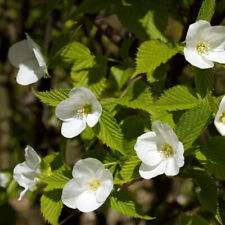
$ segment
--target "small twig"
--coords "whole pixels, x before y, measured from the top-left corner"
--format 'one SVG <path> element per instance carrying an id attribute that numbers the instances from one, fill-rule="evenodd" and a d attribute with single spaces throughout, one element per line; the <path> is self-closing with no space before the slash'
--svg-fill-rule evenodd
<path id="1" fill-rule="evenodd" d="M 135 78 L 131 80 L 131 81 L 124 90 L 120 96 L 120 98 L 124 97 L 126 94 L 128 90 L 130 85 L 143 78 L 145 76 L 142 74 L 135 77 Z"/>
<path id="2" fill-rule="evenodd" d="M 75 213 L 74 212 L 72 213 L 67 217 L 60 222 L 59 225 L 61 225 L 65 223 L 74 216 Z"/>

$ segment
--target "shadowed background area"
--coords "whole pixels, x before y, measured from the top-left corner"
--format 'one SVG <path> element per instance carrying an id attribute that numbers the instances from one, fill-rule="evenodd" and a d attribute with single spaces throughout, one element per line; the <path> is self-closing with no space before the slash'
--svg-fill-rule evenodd
<path id="1" fill-rule="evenodd" d="M 73 84 L 79 82 L 80 77 L 76 77 L 70 70 L 70 66 L 58 59 L 56 53 L 59 48 L 72 40 L 78 41 L 87 46 L 96 57 L 96 64 L 101 65 L 90 72 L 93 83 L 98 82 L 98 77 L 94 74 L 101 74 L 107 81 L 107 86 L 101 96 L 109 96 L 113 93 L 117 96 L 121 96 L 126 87 L 126 80 L 130 78 L 135 67 L 135 56 L 138 48 L 143 41 L 156 38 L 163 40 L 167 39 L 175 43 L 184 41 L 189 24 L 195 22 L 202 0 L 155 0 L 151 1 L 143 0 L 49 0 L 0 0 L 0 139 L 0 170 L 12 170 L 17 163 L 24 161 L 24 148 L 28 145 L 32 146 L 42 158 L 53 152 L 64 152 L 67 164 L 71 166 L 82 157 L 85 151 L 83 140 L 79 137 L 72 139 L 65 139 L 60 133 L 61 122 L 56 118 L 53 109 L 41 103 L 33 93 L 32 89 L 40 91 L 49 90 L 55 88 L 71 88 Z M 184 179 L 176 177 L 172 179 L 165 176 L 161 176 L 150 180 L 140 180 L 127 184 L 127 189 L 136 194 L 138 203 L 146 214 L 157 217 L 156 221 L 148 221 L 130 218 L 122 215 L 111 209 L 104 215 L 105 207 L 95 212 L 85 214 L 78 211 L 73 211 L 65 207 L 60 218 L 61 224 L 95 225 L 99 224 L 120 225 L 175 225 L 181 225 L 180 218 L 182 212 L 186 212 L 191 215 L 201 210 L 196 195 L 196 183 L 191 179 Z M 42 79 L 33 85 L 21 86 L 16 83 L 17 69 L 10 64 L 7 58 L 8 50 L 11 45 L 25 38 L 25 33 L 29 34 L 43 49 L 48 57 L 49 74 L 52 78 Z M 17 201 L 18 193 L 14 185 L 15 190 L 8 202 L 4 200 L 4 196 L 0 193 L 0 225 L 42 225 L 47 224 L 40 213 L 40 192 L 29 193 L 21 202 Z M 181 83 L 191 88 L 194 88 L 194 75 L 191 68 L 182 55 L 178 54 L 170 60 L 162 70 L 154 74 L 149 85 L 157 98 L 164 89 Z M 218 96 L 224 94 L 225 86 L 225 69 L 220 67 L 215 67 L 214 95 Z M 225 0 L 218 0 L 215 13 L 212 20 L 211 25 L 225 25 Z M 133 122 L 133 129 L 139 129 L 135 122 L 142 124 L 135 116 L 129 120 Z M 200 138 L 203 143 L 208 140 L 209 135 L 206 130 Z M 118 120 L 131 111 L 125 110 L 118 116 Z M 218 181 L 219 190 L 224 190 L 224 183 Z M 192 157 L 186 159 L 187 163 L 196 164 Z M 124 60 L 120 67 L 115 67 L 117 60 Z M 210 127 L 212 134 L 216 133 L 215 127 Z M 103 61 L 102 56 L 108 58 L 107 62 Z M 131 136 L 127 138 L 131 140 L 135 138 Z M 142 133 L 142 128 L 137 132 Z M 119 72 L 122 67 L 123 73 Z M 122 126 L 126 127 L 126 122 Z"/>

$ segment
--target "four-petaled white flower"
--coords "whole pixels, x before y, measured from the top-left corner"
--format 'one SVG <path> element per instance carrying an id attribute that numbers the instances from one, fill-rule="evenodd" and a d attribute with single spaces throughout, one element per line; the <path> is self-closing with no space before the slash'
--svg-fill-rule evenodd
<path id="1" fill-rule="evenodd" d="M 184 55 L 186 60 L 193 65 L 202 69 L 211 68 L 214 66 L 214 62 L 225 63 L 225 26 L 211 26 L 209 22 L 202 20 L 200 20 L 190 25 L 187 33 L 186 40 L 186 46 L 184 49 Z"/>
<path id="2" fill-rule="evenodd" d="M 19 185 L 25 188 L 20 194 L 20 196 L 18 200 L 21 200 L 28 190 L 33 191 L 36 184 L 39 180 L 38 176 L 41 176 L 40 167 L 41 159 L 32 147 L 28 146 L 25 149 L 25 162 L 18 164 L 14 169 L 13 174 L 13 178 L 17 181 Z"/>
<path id="3" fill-rule="evenodd" d="M 167 124 L 162 125 L 160 121 L 157 121 L 152 124 L 152 131 L 144 134 L 138 137 L 137 141 L 134 147 L 138 156 L 142 162 L 139 171 L 142 178 L 149 179 L 155 177 L 164 173 L 169 176 L 176 176 L 179 172 L 179 168 L 184 165 L 184 159 L 183 154 L 184 150 L 183 145 L 178 139 L 171 127 Z"/>
<path id="4" fill-rule="evenodd" d="M 8 183 L 9 179 L 3 172 L 0 172 L 0 186 L 4 188 L 5 188 L 7 183 Z"/>
<path id="5" fill-rule="evenodd" d="M 19 68 L 19 69 L 16 80 L 18 84 L 24 85 L 28 85 L 33 83 L 37 81 L 42 77 L 44 76 L 47 71 L 47 68 L 45 60 L 42 54 L 38 45 L 30 38 L 28 34 L 25 36 L 28 38 L 17 43 L 10 47 L 8 55 L 10 61 L 14 66 Z"/>
<path id="6" fill-rule="evenodd" d="M 90 212 L 95 210 L 101 206 L 105 201 L 111 192 L 113 185 L 113 177 L 111 173 L 108 169 L 105 169 L 103 164 L 99 160 L 92 158 L 87 158 L 78 161 L 74 166 L 72 172 L 73 178 L 64 186 L 62 194 L 62 200 L 65 205 L 71 208 L 76 209 L 76 208 L 83 212 Z"/>
<path id="7" fill-rule="evenodd" d="M 61 132 L 63 136 L 68 138 L 72 138 L 80 134 L 86 127 L 86 122 L 90 128 L 91 127 L 95 126 L 98 121 L 100 117 L 102 112 L 102 108 L 95 95 L 89 89 L 82 87 L 78 87 L 71 90 L 69 94 L 69 98 L 59 103 L 55 110 L 56 115 L 59 119 L 63 121 L 61 129 Z"/>
<path id="8" fill-rule="evenodd" d="M 219 106 L 219 110 L 218 110 L 216 115 L 215 117 L 214 124 L 219 133 L 223 136 L 225 136 L 225 96 L 224 96 L 221 101 Z"/>

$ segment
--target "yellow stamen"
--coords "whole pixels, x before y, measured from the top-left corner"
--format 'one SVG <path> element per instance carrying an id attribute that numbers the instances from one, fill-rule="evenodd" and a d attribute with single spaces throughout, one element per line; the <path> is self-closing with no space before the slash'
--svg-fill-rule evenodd
<path id="1" fill-rule="evenodd" d="M 219 121 L 224 124 L 225 124 L 225 111 L 223 111 L 221 116 L 219 117 Z"/>
<path id="2" fill-rule="evenodd" d="M 208 54 L 210 47 L 208 42 L 202 41 L 198 41 L 200 42 L 197 42 L 196 47 L 196 51 L 197 49 L 198 54 Z"/>
<path id="3" fill-rule="evenodd" d="M 172 157 L 174 155 L 174 151 L 172 146 L 168 144 L 163 144 L 159 146 L 160 150 L 160 153 L 166 158 Z"/>
<path id="4" fill-rule="evenodd" d="M 89 186 L 92 191 L 96 191 L 100 186 L 101 185 L 101 181 L 100 180 L 95 178 L 95 179 L 92 180 L 89 184 Z"/>

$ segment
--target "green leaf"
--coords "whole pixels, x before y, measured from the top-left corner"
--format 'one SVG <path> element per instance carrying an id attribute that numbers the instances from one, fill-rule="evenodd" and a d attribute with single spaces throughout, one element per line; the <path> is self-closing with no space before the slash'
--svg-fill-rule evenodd
<path id="1" fill-rule="evenodd" d="M 148 112 L 151 110 L 151 106 L 153 101 L 148 85 L 142 81 L 138 81 L 131 85 L 130 86 L 127 92 L 127 93 L 124 97 L 120 98 L 112 98 L 104 99 L 104 104 L 108 103 L 109 104 L 117 104 L 128 107 L 130 108 L 143 110 Z"/>
<path id="2" fill-rule="evenodd" d="M 205 160 L 204 158 L 201 158 L 201 161 L 203 164 L 208 170 L 211 173 L 218 179 L 225 179 L 225 153 L 224 149 L 225 143 L 225 138 L 220 136 L 216 136 L 218 137 L 213 137 L 209 142 L 205 148 L 201 149 L 201 153 L 205 156 Z"/>
<path id="3" fill-rule="evenodd" d="M 111 73 L 115 79 L 119 89 L 121 89 L 123 86 L 132 75 L 133 71 L 133 70 L 129 65 L 123 64 L 118 64 L 120 65 L 112 66 L 110 70 L 111 72 Z"/>
<path id="4" fill-rule="evenodd" d="M 125 190 L 120 190 L 122 191 L 112 193 L 110 197 L 109 198 L 110 206 L 118 212 L 126 215 L 131 217 L 143 219 L 148 220 L 153 220 L 154 218 L 155 217 L 145 216 L 141 213 L 140 212 L 140 206 L 139 206 L 135 203 L 134 199 L 129 192 Z"/>
<path id="5" fill-rule="evenodd" d="M 101 116 L 99 122 L 93 129 L 98 138 L 105 144 L 109 147 L 114 150 L 116 150 L 125 155 L 126 153 L 124 144 L 122 131 L 116 120 L 107 110 L 103 108 Z"/>
<path id="6" fill-rule="evenodd" d="M 218 205 L 217 196 L 217 187 L 213 178 L 206 173 L 205 173 L 198 171 L 194 171 L 193 174 L 193 176 L 198 185 L 199 185 L 200 189 L 198 193 L 198 197 L 201 204 L 204 209 L 208 210 L 214 214 L 216 214 L 217 210 L 217 203 Z"/>
<path id="7" fill-rule="evenodd" d="M 178 85 L 178 86 L 173 87 L 165 91 L 163 95 L 155 102 L 154 107 L 156 107 L 159 109 L 171 111 L 181 110 L 193 108 L 198 103 L 198 99 L 195 98 L 190 92 L 187 87 Z"/>
<path id="8" fill-rule="evenodd" d="M 41 211 L 46 221 L 53 225 L 58 225 L 58 219 L 61 213 L 61 212 L 63 205 L 61 198 L 62 192 L 62 190 L 60 189 L 54 189 L 56 190 L 49 191 L 45 191 L 42 196 L 41 199 Z"/>
<path id="9" fill-rule="evenodd" d="M 50 176 L 46 176 L 40 177 L 40 181 L 45 183 L 49 185 L 55 187 L 53 188 L 58 189 L 63 188 L 66 183 L 72 178 L 71 173 L 71 171 L 60 171 L 50 174 Z"/>
<path id="10" fill-rule="evenodd" d="M 56 106 L 62 101 L 68 98 L 68 95 L 70 91 L 70 89 L 55 89 L 53 90 L 41 92 L 37 92 L 33 90 L 33 92 L 37 98 L 38 97 L 41 101 L 41 102 L 45 103 L 51 106 Z"/>
<path id="11" fill-rule="evenodd" d="M 214 85 L 214 77 L 213 70 L 211 69 L 205 69 L 203 70 L 196 67 L 192 67 L 193 70 L 195 74 L 195 82 L 196 88 L 198 92 L 203 98 L 208 94 L 213 91 Z"/>
<path id="12" fill-rule="evenodd" d="M 60 51 L 60 55 L 63 61 L 66 62 L 72 63 L 76 60 L 85 60 L 92 57 L 90 50 L 84 45 L 78 42 L 72 42 L 67 45 Z"/>
<path id="13" fill-rule="evenodd" d="M 73 82 L 73 86 L 76 87 L 86 87 L 96 94 L 96 96 L 100 96 L 106 85 L 106 84 L 107 62 L 105 58 L 101 56 L 91 56 L 93 57 L 88 57 L 81 60 L 77 60 L 73 66 L 71 72 L 71 77 Z"/>
<path id="14" fill-rule="evenodd" d="M 137 0 L 129 1 L 129 4 L 124 5 L 121 0 L 117 0 L 115 7 L 115 12 L 118 16 L 122 24 L 127 27 L 130 32 L 134 33 L 136 37 L 137 37 L 141 40 L 156 39 L 160 39 L 166 42 L 165 31 L 167 26 L 168 20 L 168 14 L 167 5 L 165 0 L 160 0 L 160 2 L 152 1 L 141 0 Z"/>
<path id="15" fill-rule="evenodd" d="M 198 14 L 197 20 L 205 20 L 210 22 L 215 10 L 216 0 L 204 0 L 201 6 L 200 10 Z"/>
<path id="16" fill-rule="evenodd" d="M 171 57 L 175 55 L 178 51 L 176 48 L 171 45 L 165 43 L 158 40 L 152 40 L 142 43 L 138 50 L 137 56 L 136 59 L 136 66 L 137 64 L 136 70 L 136 74 L 143 73 L 151 73 L 162 63 L 166 63 Z"/>
<path id="17" fill-rule="evenodd" d="M 184 113 L 180 118 L 176 128 L 176 134 L 178 135 L 179 139 L 183 144 L 184 145 L 184 149 L 186 150 L 191 147 L 193 142 L 197 139 L 207 126 L 211 117 L 211 109 L 207 99 L 204 100 L 199 102 L 197 106 Z"/>
<path id="18" fill-rule="evenodd" d="M 139 169 L 139 166 L 141 162 L 139 158 L 136 156 L 132 156 L 130 157 L 128 158 L 130 159 L 124 160 L 126 161 L 122 164 L 120 174 L 122 179 L 127 181 L 127 182 L 131 180 L 139 177 L 139 174 L 137 170 Z"/>
<path id="19" fill-rule="evenodd" d="M 182 213 L 181 216 L 181 220 L 179 224 L 180 225 L 210 225 L 202 216 L 198 215 L 197 214 L 193 216 L 189 216 Z"/>

